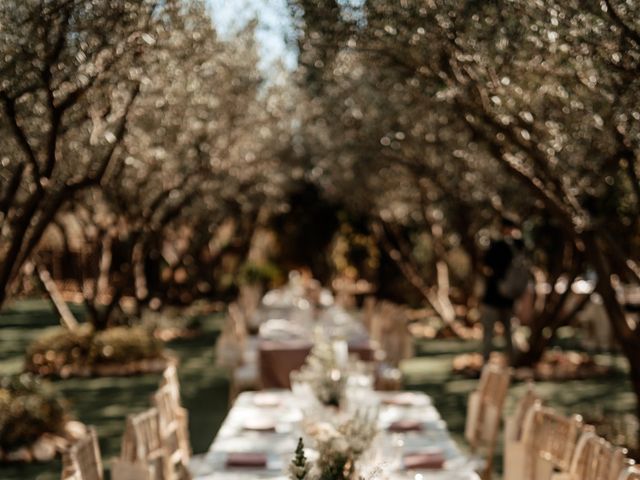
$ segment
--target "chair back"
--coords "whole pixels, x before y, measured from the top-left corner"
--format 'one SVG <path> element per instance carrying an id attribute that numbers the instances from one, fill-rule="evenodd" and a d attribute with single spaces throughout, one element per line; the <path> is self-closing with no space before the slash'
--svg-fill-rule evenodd
<path id="1" fill-rule="evenodd" d="M 518 401 L 513 415 L 507 419 L 508 429 L 505 425 L 505 441 L 521 441 L 526 417 L 528 412 L 536 403 L 540 402 L 540 398 L 535 391 L 533 382 L 529 382 L 525 393 Z"/>
<path id="2" fill-rule="evenodd" d="M 90 427 L 86 435 L 70 446 L 68 450 L 63 454 L 63 465 L 62 480 L 103 480 L 103 466 L 95 428 Z"/>
<path id="3" fill-rule="evenodd" d="M 225 327 L 218 337 L 215 345 L 216 363 L 216 367 L 226 370 L 232 369 L 242 364 L 243 358 L 243 346 L 238 343 L 234 334 L 230 332 L 230 330 Z"/>
<path id="4" fill-rule="evenodd" d="M 504 403 L 510 382 L 510 369 L 496 364 L 490 363 L 483 367 L 477 389 L 469 397 L 468 409 L 465 428 L 465 436 L 474 450 L 480 447 L 494 445 L 497 438 Z"/>
<path id="5" fill-rule="evenodd" d="M 189 437 L 189 422 L 188 411 L 182 405 L 181 389 L 176 366 L 173 362 L 164 371 L 161 386 L 168 386 L 174 403 L 174 409 L 179 426 L 179 435 L 180 445 L 186 458 L 191 457 L 191 447 Z"/>
<path id="6" fill-rule="evenodd" d="M 156 453 L 162 451 L 162 445 L 160 433 L 160 422 L 158 408 L 151 408 L 140 413 L 127 416 L 125 433 L 122 445 L 121 458 L 129 460 L 146 460 Z"/>
<path id="7" fill-rule="evenodd" d="M 528 467 L 530 478 L 536 478 L 536 471 L 539 465 L 538 459 L 541 458 L 554 468 L 562 472 L 569 472 L 577 442 L 583 427 L 582 418 L 578 415 L 567 417 L 560 414 L 552 408 L 543 407 L 539 402 L 529 409 L 522 434 L 522 439 L 529 454 Z"/>
<path id="8" fill-rule="evenodd" d="M 408 326 L 408 319 L 406 309 L 391 302 L 383 301 L 377 304 L 371 317 L 370 330 L 370 338 L 376 342 L 385 353 L 387 363 L 397 368 L 402 360 L 412 357 L 413 353 L 413 341 Z"/>
<path id="9" fill-rule="evenodd" d="M 617 480 L 640 480 L 640 468 L 639 468 L 635 466 L 630 466 L 626 468 L 625 468 L 620 474 Z"/>
<path id="10" fill-rule="evenodd" d="M 161 382 L 161 386 L 169 386 L 175 403 L 176 407 L 181 407 L 181 393 L 180 385 L 178 377 L 176 365 L 171 362 L 163 372 Z"/>
<path id="11" fill-rule="evenodd" d="M 116 458 L 112 460 L 111 469 L 111 478 L 114 480 L 163 480 L 167 477 L 161 476 L 157 476 L 152 468 L 144 462 L 140 461 L 132 462 L 124 460 L 121 458 Z"/>
<path id="12" fill-rule="evenodd" d="M 465 430 L 465 437 L 470 445 L 472 452 L 482 449 L 486 452 L 486 465 L 482 473 L 482 479 L 488 479 L 492 477 L 493 463 L 504 403 L 510 382 L 511 374 L 510 369 L 496 364 L 488 363 L 483 368 L 477 389 L 470 394 L 468 402 Z"/>
<path id="13" fill-rule="evenodd" d="M 362 321 L 368 332 L 371 334 L 372 324 L 373 318 L 375 314 L 376 306 L 376 297 L 370 295 L 364 298 L 362 313 Z"/>
<path id="14" fill-rule="evenodd" d="M 159 412 L 155 407 L 143 412 L 128 416 L 122 443 L 120 462 L 114 463 L 113 469 L 118 471 L 121 476 L 125 477 L 130 476 L 134 477 L 138 471 L 143 471 L 147 477 L 153 480 L 161 480 L 167 478 L 168 460 L 161 438 Z"/>
<path id="15" fill-rule="evenodd" d="M 623 449 L 614 447 L 604 439 L 596 435 L 593 428 L 587 428 L 581 435 L 575 450 L 571 463 L 570 472 L 572 480 L 617 480 L 625 470 L 626 464 L 626 453 Z"/>
<path id="16" fill-rule="evenodd" d="M 160 441 L 168 459 L 169 469 L 169 478 L 184 478 L 188 469 L 188 465 L 190 454 L 187 425 L 188 420 L 185 410 L 177 405 L 175 400 L 176 396 L 173 386 L 167 384 L 159 388 L 154 394 L 152 398 L 152 402 L 158 413 Z"/>
<path id="17" fill-rule="evenodd" d="M 228 305 L 228 317 L 231 323 L 233 333 L 239 343 L 244 344 L 248 333 L 245 315 L 244 314 L 240 306 L 235 302 Z"/>
<path id="18" fill-rule="evenodd" d="M 246 321 L 251 323 L 260 304 L 261 299 L 263 295 L 263 289 L 261 285 L 253 284 L 244 285 L 240 286 L 238 298 L 237 302 Z M 253 324 L 254 328 L 260 325 Z"/>
<path id="19" fill-rule="evenodd" d="M 533 420 L 533 407 L 541 402 L 534 390 L 533 382 L 529 382 L 525 394 L 518 400 L 514 413 L 505 419 L 504 427 L 503 468 L 503 478 L 506 480 L 522 480 L 526 478 L 526 474 L 532 470 L 528 464 L 532 463 L 531 455 L 528 444 L 527 446 L 523 440 L 525 427 L 531 432 L 530 426 Z M 547 479 L 550 474 L 551 469 L 547 468 Z M 545 478 L 544 473 L 540 477 Z"/>
<path id="20" fill-rule="evenodd" d="M 237 303 L 231 303 L 228 308 L 228 313 L 221 333 L 216 342 L 216 365 L 221 368 L 228 369 L 232 369 L 242 364 L 244 348 L 248 333 L 244 315 Z"/>

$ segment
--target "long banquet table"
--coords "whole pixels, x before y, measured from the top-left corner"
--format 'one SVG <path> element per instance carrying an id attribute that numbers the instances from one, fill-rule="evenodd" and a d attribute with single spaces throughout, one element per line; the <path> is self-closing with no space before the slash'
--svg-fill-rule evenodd
<path id="1" fill-rule="evenodd" d="M 194 477 L 199 480 L 287 479 L 287 467 L 292 458 L 299 437 L 304 437 L 306 448 L 312 447 L 312 442 L 306 438 L 302 431 L 303 410 L 308 413 L 298 396 L 288 390 L 271 390 L 259 392 L 245 392 L 239 396 L 222 425 L 208 452 L 194 473 Z M 473 471 L 471 462 L 464 456 L 451 438 L 445 423 L 427 395 L 419 392 L 369 392 L 369 399 L 379 407 L 378 422 L 379 433 L 368 455 L 368 464 L 379 471 L 374 478 L 396 480 L 406 479 L 423 480 L 476 480 L 480 478 Z M 403 456 L 410 453 L 442 451 L 445 461 L 442 468 L 427 470 L 408 470 L 403 467 Z M 266 467 L 227 467 L 227 458 L 230 453 L 266 453 Z M 398 421 L 414 425 L 412 429 L 403 433 L 389 431 L 391 426 L 398 425 Z"/>

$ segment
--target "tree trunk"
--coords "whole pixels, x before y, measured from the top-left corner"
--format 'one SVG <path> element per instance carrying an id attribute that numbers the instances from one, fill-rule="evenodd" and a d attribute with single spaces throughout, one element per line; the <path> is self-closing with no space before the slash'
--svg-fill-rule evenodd
<path id="1" fill-rule="evenodd" d="M 622 323 L 627 324 L 623 308 L 617 299 L 616 294 L 608 278 L 604 278 L 598 282 L 598 291 L 602 297 L 608 314 L 610 318 L 616 338 L 620 344 L 622 350 L 629 363 L 630 371 L 630 379 L 633 390 L 636 396 L 636 415 L 639 420 L 640 418 L 640 339 L 635 335 L 631 335 L 620 327 Z M 640 438 L 640 430 L 636 432 L 636 439 Z"/>
<path id="2" fill-rule="evenodd" d="M 448 296 L 443 299 L 439 287 L 432 288 L 428 287 L 426 283 L 419 273 L 417 267 L 410 257 L 410 252 L 407 252 L 407 248 L 397 248 L 391 243 L 384 225 L 375 221 L 372 225 L 372 229 L 377 239 L 381 244 L 383 248 L 394 262 L 402 274 L 411 285 L 420 293 L 430 306 L 442 319 L 445 324 L 450 326 L 454 324 L 455 318 L 455 312 Z M 395 235 L 395 241 L 400 240 Z"/>
<path id="3" fill-rule="evenodd" d="M 38 276 L 48 295 L 54 308 L 60 316 L 61 323 L 69 330 L 74 332 L 78 327 L 78 323 L 75 317 L 64 300 L 48 270 L 43 265 L 39 264 L 36 267 Z"/>
<path id="4" fill-rule="evenodd" d="M 134 279 L 137 316 L 140 316 L 142 312 L 142 304 L 148 299 L 149 293 L 145 269 L 145 247 L 143 242 L 139 241 L 134 246 L 132 252 L 132 262 Z"/>
<path id="5" fill-rule="evenodd" d="M 586 295 L 569 311 L 564 313 L 562 306 L 566 305 L 566 297 L 560 300 L 561 306 L 559 310 L 551 313 L 543 312 L 540 317 L 541 319 L 536 327 L 531 329 L 531 335 L 529 339 L 529 349 L 517 356 L 515 366 L 520 367 L 532 367 L 540 361 L 544 353 L 554 339 L 559 328 L 568 325 L 575 317 L 586 305 L 590 298 Z"/>
<path id="6" fill-rule="evenodd" d="M 110 291 L 110 275 L 113 257 L 113 244 L 114 234 L 106 230 L 99 239 L 100 250 L 97 270 L 88 274 L 94 278 L 87 278 L 83 283 L 83 289 L 84 303 L 88 313 L 87 318 L 96 331 L 106 329 L 109 324 L 109 317 L 115 307 L 113 303 L 119 301 L 116 294 Z M 107 306 L 103 303 L 108 299 Z"/>
<path id="7" fill-rule="evenodd" d="M 619 343 L 623 353 L 629 362 L 631 383 L 636 397 L 636 415 L 640 420 L 640 336 L 637 329 L 631 327 L 627 321 L 624 310 L 617 297 L 616 291 L 611 281 L 612 270 L 610 261 L 599 245 L 598 238 L 594 232 L 586 232 L 583 237 L 588 258 L 592 261 L 598 276 L 597 292 L 601 295 L 616 339 Z M 636 434 L 636 439 L 640 438 L 640 430 Z"/>

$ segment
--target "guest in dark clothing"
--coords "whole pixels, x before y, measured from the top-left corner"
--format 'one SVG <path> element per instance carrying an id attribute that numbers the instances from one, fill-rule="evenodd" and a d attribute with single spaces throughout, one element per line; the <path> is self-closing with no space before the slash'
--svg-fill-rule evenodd
<path id="1" fill-rule="evenodd" d="M 502 218 L 502 238 L 492 241 L 484 257 L 484 265 L 486 277 L 486 287 L 484 296 L 482 300 L 483 346 L 483 357 L 485 364 L 489 359 L 492 349 L 495 322 L 499 322 L 503 325 L 506 346 L 505 350 L 510 364 L 513 359 L 513 349 L 511 331 L 511 318 L 513 314 L 514 300 L 501 294 L 499 284 L 505 277 L 514 257 L 514 249 L 520 246 L 520 232 L 513 220 Z"/>

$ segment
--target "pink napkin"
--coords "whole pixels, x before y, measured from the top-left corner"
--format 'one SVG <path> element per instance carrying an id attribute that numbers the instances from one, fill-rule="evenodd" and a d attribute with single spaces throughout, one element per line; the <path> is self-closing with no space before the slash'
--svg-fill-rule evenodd
<path id="1" fill-rule="evenodd" d="M 404 462 L 404 469 L 442 469 L 444 465 L 445 459 L 442 451 L 431 451 L 429 452 L 417 452 L 405 454 L 403 458 Z"/>
<path id="2" fill-rule="evenodd" d="M 262 432 L 275 432 L 276 428 L 274 424 L 270 424 L 264 423 L 265 424 L 253 423 L 248 423 L 243 426 L 243 429 L 247 431 Z"/>
<path id="3" fill-rule="evenodd" d="M 236 467 L 259 468 L 266 468 L 267 464 L 267 454 L 260 452 L 231 452 L 227 454 L 226 465 L 228 467 Z"/>
<path id="4" fill-rule="evenodd" d="M 401 433 L 402 432 L 419 431 L 423 430 L 423 425 L 421 421 L 415 420 L 400 420 L 389 424 L 388 431 Z"/>

